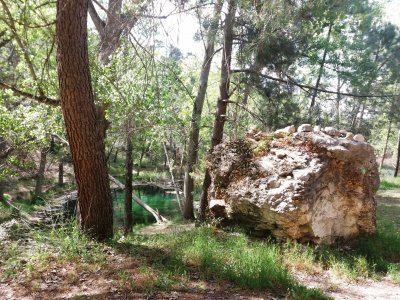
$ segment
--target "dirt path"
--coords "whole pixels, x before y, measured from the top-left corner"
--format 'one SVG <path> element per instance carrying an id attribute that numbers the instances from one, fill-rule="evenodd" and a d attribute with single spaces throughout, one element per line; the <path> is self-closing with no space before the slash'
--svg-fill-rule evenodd
<path id="1" fill-rule="evenodd" d="M 348 282 L 338 277 L 331 271 L 328 271 L 323 273 L 314 275 L 300 273 L 294 274 L 297 280 L 308 287 L 313 288 L 318 288 L 324 291 L 324 293 L 335 299 L 346 300 L 375 300 L 379 299 L 390 300 L 400 300 L 400 285 L 397 285 L 384 278 L 383 280 L 376 281 L 369 279 L 352 283 L 353 282 Z"/>
<path id="2" fill-rule="evenodd" d="M 147 226 L 140 230 L 140 234 L 147 235 L 151 235 L 163 233 L 163 234 L 172 233 L 178 233 L 191 230 L 195 227 L 194 223 L 175 225 L 167 222 L 167 223 L 156 224 L 149 226 Z"/>

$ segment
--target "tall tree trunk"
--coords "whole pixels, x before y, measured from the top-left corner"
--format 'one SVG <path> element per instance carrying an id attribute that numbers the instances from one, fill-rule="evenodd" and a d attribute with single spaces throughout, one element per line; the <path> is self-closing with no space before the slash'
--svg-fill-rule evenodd
<path id="1" fill-rule="evenodd" d="M 117 162 L 118 156 L 119 148 L 116 148 L 116 149 L 113 161 L 115 164 Z"/>
<path id="2" fill-rule="evenodd" d="M 314 115 L 315 111 L 314 113 L 315 107 L 314 109 L 315 104 L 315 100 L 318 92 L 317 90 L 319 87 L 323 72 L 327 54 L 328 50 L 328 47 L 332 29 L 333 23 L 330 23 L 329 26 L 326 40 L 326 44 L 323 55 L 318 74 L 317 80 L 315 86 L 315 88 L 313 92 L 310 106 L 309 117 L 309 122 L 312 123 Z"/>
<path id="3" fill-rule="evenodd" d="M 230 70 L 233 39 L 233 28 L 236 9 L 236 0 L 228 0 L 228 11 L 225 20 L 224 31 L 223 49 L 221 67 L 221 76 L 219 88 L 219 95 L 213 129 L 210 152 L 222 141 L 225 121 L 226 119 L 227 107 L 229 99 Z M 199 218 L 202 222 L 205 220 L 207 205 L 208 207 L 208 189 L 211 183 L 211 178 L 208 169 L 206 169 L 205 177 L 203 182 L 202 193 L 200 201 L 200 211 Z"/>
<path id="4" fill-rule="evenodd" d="M 91 18 L 100 37 L 100 50 L 99 59 L 102 64 L 108 64 L 110 61 L 110 57 L 119 47 L 122 34 L 124 30 L 129 30 L 137 23 L 139 14 L 144 11 L 150 1 L 141 1 L 143 0 L 134 1 L 134 4 L 138 6 L 138 11 L 132 12 L 130 15 L 122 14 L 122 0 L 108 0 L 107 15 L 106 21 L 103 21 L 98 14 L 94 5 L 90 0 L 89 5 L 89 13 Z"/>
<path id="5" fill-rule="evenodd" d="M 58 167 L 58 184 L 59 186 L 63 186 L 64 184 L 64 165 L 63 161 L 60 161 Z"/>
<path id="6" fill-rule="evenodd" d="M 170 174 L 172 183 L 174 187 L 178 204 L 181 211 L 182 212 L 183 210 L 181 201 L 180 196 L 179 189 L 175 180 L 174 172 L 173 167 L 173 161 L 172 163 L 169 157 L 166 145 L 166 143 L 163 143 L 163 145 L 165 156 L 167 161 Z"/>
<path id="7" fill-rule="evenodd" d="M 137 164 L 136 176 L 139 176 L 140 174 L 141 169 L 144 156 L 146 151 L 146 147 L 143 147 L 141 150 L 140 156 L 139 159 L 138 166 Z"/>
<path id="8" fill-rule="evenodd" d="M 4 190 L 4 181 L 1 181 L 0 179 L 0 202 L 4 202 L 5 201 Z"/>
<path id="9" fill-rule="evenodd" d="M 36 197 L 42 194 L 43 190 L 43 185 L 45 169 L 46 164 L 47 160 L 47 155 L 48 149 L 46 148 L 44 149 L 42 149 L 40 155 L 40 159 L 38 171 L 37 173 L 35 186 L 34 199 L 33 199 L 34 201 Z"/>
<path id="10" fill-rule="evenodd" d="M 194 219 L 193 199 L 194 181 L 192 174 L 195 163 L 196 164 L 198 152 L 199 142 L 200 123 L 208 82 L 209 74 L 215 47 L 215 39 L 218 28 L 223 1 L 219 0 L 215 4 L 214 9 L 214 13 L 210 27 L 207 36 L 207 41 L 203 63 L 200 78 L 200 82 L 192 113 L 191 126 L 188 143 L 187 155 L 187 161 L 185 169 L 184 184 L 184 192 L 183 215 L 184 219 Z"/>
<path id="11" fill-rule="evenodd" d="M 100 54 L 99 58 L 101 63 L 106 65 L 110 60 L 110 55 L 119 47 L 120 41 L 120 37 L 122 33 L 123 29 L 121 17 L 122 0 L 109 0 L 107 22 L 104 28 L 103 34 L 101 37 L 100 50 Z"/>
<path id="12" fill-rule="evenodd" d="M 363 102 L 361 109 L 360 116 L 358 120 L 358 122 L 356 128 L 357 130 L 361 130 L 360 129 L 363 123 L 364 114 L 365 112 L 365 108 L 366 108 L 364 103 Z"/>
<path id="13" fill-rule="evenodd" d="M 337 128 L 340 128 L 340 103 L 342 98 L 340 92 L 342 84 L 341 83 L 339 74 L 338 73 L 337 82 L 337 92 L 335 104 L 335 110 L 336 124 Z"/>
<path id="14" fill-rule="evenodd" d="M 133 183 L 132 185 L 133 177 L 133 154 L 132 133 L 132 129 L 128 124 L 126 135 L 126 147 L 125 176 L 125 188 L 124 211 L 124 230 L 125 236 L 132 231 L 133 221 L 132 205 Z M 128 123 L 129 124 L 129 120 Z"/>
<path id="15" fill-rule="evenodd" d="M 360 99 L 357 104 L 352 111 L 351 128 L 352 132 L 353 130 L 353 133 L 356 128 L 357 121 L 357 117 L 361 107 L 361 104 Z"/>
<path id="16" fill-rule="evenodd" d="M 136 175 L 139 176 L 141 168 L 142 168 L 143 159 L 146 153 L 148 153 L 150 150 L 151 144 L 152 146 L 152 141 L 151 141 L 146 145 L 146 140 L 148 139 L 145 139 L 143 145 L 144 143 L 144 147 L 142 148 L 139 160 L 139 162 Z"/>
<path id="17" fill-rule="evenodd" d="M 102 138 L 102 134 L 97 127 L 94 99 L 92 90 L 88 56 L 87 33 L 87 20 L 88 0 L 57 0 L 56 32 L 57 46 L 57 57 L 61 105 L 68 137 L 78 191 L 78 209 L 79 213 L 78 218 L 81 228 L 100 240 L 112 237 L 113 233 L 113 220 L 112 201 L 106 165 L 104 144 Z"/>
<path id="18" fill-rule="evenodd" d="M 385 146 L 384 146 L 382 158 L 379 166 L 379 171 L 381 171 L 383 166 L 384 161 L 387 149 L 389 139 L 391 131 L 391 127 L 392 123 L 390 119 L 389 124 L 389 125 L 386 138 L 385 142 Z"/>
<path id="19" fill-rule="evenodd" d="M 109 150 L 106 155 L 106 162 L 109 163 L 110 159 L 110 157 L 114 149 L 115 143 L 115 142 L 110 146 Z"/>
<path id="20" fill-rule="evenodd" d="M 398 133 L 398 137 L 397 154 L 397 158 L 395 170 L 394 175 L 395 178 L 396 176 L 397 178 L 400 164 L 400 129 Z"/>

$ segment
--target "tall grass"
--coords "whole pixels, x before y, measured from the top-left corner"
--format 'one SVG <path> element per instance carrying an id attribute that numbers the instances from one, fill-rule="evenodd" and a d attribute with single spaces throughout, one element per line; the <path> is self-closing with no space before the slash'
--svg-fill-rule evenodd
<path id="1" fill-rule="evenodd" d="M 200 271 L 203 278 L 207 280 L 227 280 L 239 287 L 261 290 L 266 289 L 272 291 L 277 295 L 286 296 L 292 299 L 329 299 L 318 290 L 307 288 L 297 283 L 287 268 L 282 262 L 281 248 L 271 241 L 253 241 L 241 233 L 232 234 L 222 233 L 208 227 L 201 227 L 189 232 L 182 233 L 178 235 L 162 235 L 147 237 L 131 236 L 128 242 L 134 245 L 140 245 L 152 248 L 160 248 L 167 252 L 169 257 L 165 260 L 165 253 L 162 257 L 162 265 L 159 261 L 160 257 L 152 258 L 154 263 L 160 267 L 168 269 L 176 273 L 187 272 L 194 269 Z"/>

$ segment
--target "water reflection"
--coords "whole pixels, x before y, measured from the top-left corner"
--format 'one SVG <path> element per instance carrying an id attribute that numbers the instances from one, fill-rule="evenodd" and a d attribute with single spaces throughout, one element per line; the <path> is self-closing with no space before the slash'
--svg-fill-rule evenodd
<path id="1" fill-rule="evenodd" d="M 165 216 L 170 218 L 179 214 L 179 208 L 178 204 L 174 195 L 164 193 L 154 189 L 135 189 L 134 191 L 137 196 L 144 202 L 154 209 L 159 211 L 161 215 Z M 114 223 L 114 226 L 118 227 L 123 226 L 124 210 L 124 192 L 115 192 L 113 195 Z M 133 218 L 135 224 L 143 224 L 154 223 L 155 221 L 154 217 L 149 213 L 139 206 L 137 203 L 133 202 Z"/>

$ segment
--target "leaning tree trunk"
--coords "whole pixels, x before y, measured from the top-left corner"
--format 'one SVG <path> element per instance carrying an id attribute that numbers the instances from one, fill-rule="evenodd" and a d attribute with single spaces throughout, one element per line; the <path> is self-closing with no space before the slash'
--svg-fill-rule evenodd
<path id="1" fill-rule="evenodd" d="M 314 116 L 315 111 L 315 102 L 318 91 L 318 90 L 323 73 L 324 68 L 326 60 L 328 49 L 329 42 L 331 34 L 333 23 L 330 23 L 329 26 L 326 40 L 326 44 L 323 55 L 318 74 L 317 80 L 315 86 L 315 88 L 313 92 L 310 106 L 309 115 L 309 122 L 311 123 Z"/>
<path id="2" fill-rule="evenodd" d="M 213 56 L 214 55 L 215 41 L 215 37 L 217 32 L 223 1 L 219 0 L 215 4 L 214 9 L 214 13 L 210 27 L 207 36 L 207 42 L 200 78 L 200 82 L 192 113 L 191 126 L 188 144 L 187 157 L 184 180 L 184 193 L 183 216 L 186 219 L 194 219 L 193 199 L 194 181 L 192 174 L 194 166 L 197 160 L 199 143 L 200 122 L 208 83 L 208 79 Z"/>
<path id="3" fill-rule="evenodd" d="M 132 203 L 133 185 L 132 180 L 133 182 L 133 174 L 132 176 L 133 168 L 133 152 L 132 135 L 132 131 L 131 126 L 128 125 L 126 135 L 126 150 L 125 173 L 126 171 L 125 178 L 125 187 L 124 210 L 124 231 L 125 235 L 129 234 L 132 230 L 133 222 Z M 129 125 L 129 120 L 128 123 Z"/>
<path id="4" fill-rule="evenodd" d="M 35 189 L 33 200 L 34 201 L 36 197 L 42 194 L 43 190 L 43 185 L 45 170 L 45 168 L 47 160 L 47 155 L 48 149 L 46 148 L 47 149 L 42 149 L 40 155 L 40 159 L 39 166 L 36 178 Z"/>
<path id="5" fill-rule="evenodd" d="M 236 0 L 228 0 L 228 12 L 225 19 L 224 32 L 223 49 L 221 67 L 221 76 L 219 88 L 219 97 L 217 103 L 217 108 L 214 123 L 211 144 L 210 152 L 222 141 L 225 121 L 226 119 L 227 107 L 229 99 L 230 70 L 232 50 L 233 40 L 233 28 L 236 9 Z M 204 181 L 203 182 L 202 193 L 200 201 L 200 208 L 199 219 L 204 222 L 205 219 L 206 211 L 208 204 L 208 189 L 211 183 L 211 178 L 208 169 L 206 169 Z"/>
<path id="6" fill-rule="evenodd" d="M 383 152 L 382 158 L 379 166 L 379 171 L 381 171 L 383 166 L 384 161 L 387 149 L 389 139 L 391 131 L 391 127 L 392 123 L 390 120 L 388 130 L 386 138 L 384 147 Z"/>
<path id="7" fill-rule="evenodd" d="M 56 32 L 58 73 L 61 105 L 68 137 L 78 191 L 79 200 L 78 205 L 78 218 L 81 228 L 100 240 L 112 237 L 113 233 L 113 217 L 111 193 L 108 178 L 102 134 L 96 125 L 95 107 L 89 67 L 87 37 L 87 20 L 88 0 L 57 0 Z"/>
<path id="8" fill-rule="evenodd" d="M 396 166 L 395 168 L 394 177 L 397 177 L 398 175 L 399 168 L 400 162 L 400 129 L 398 133 L 398 137 L 397 154 Z"/>

